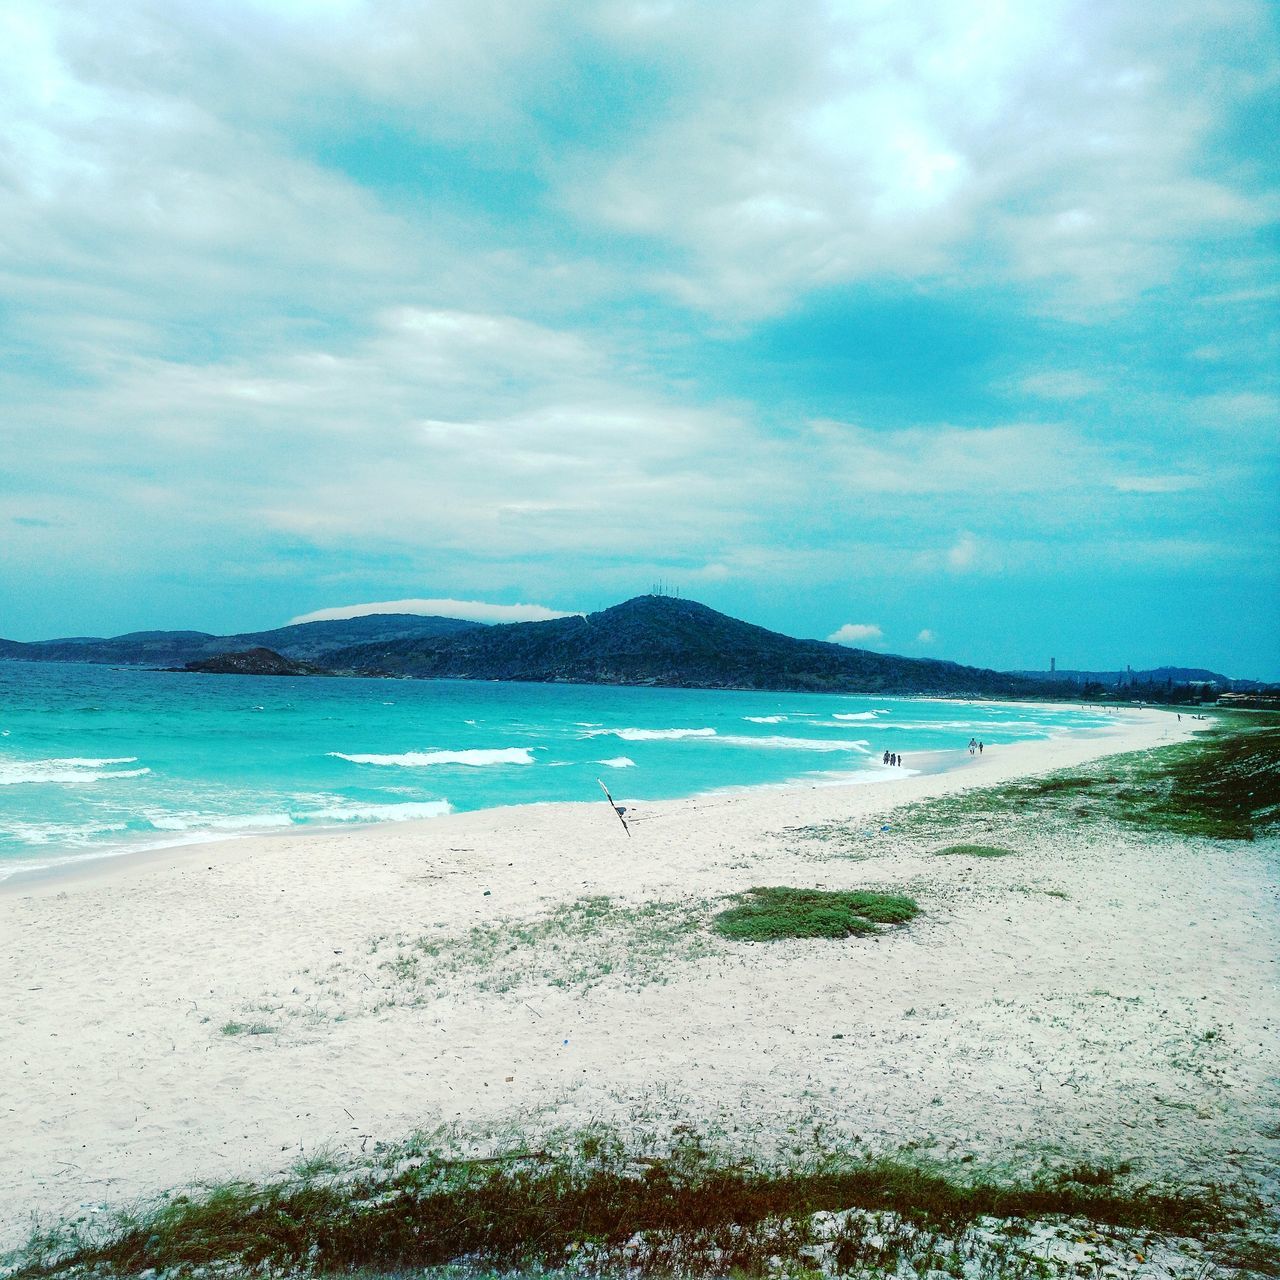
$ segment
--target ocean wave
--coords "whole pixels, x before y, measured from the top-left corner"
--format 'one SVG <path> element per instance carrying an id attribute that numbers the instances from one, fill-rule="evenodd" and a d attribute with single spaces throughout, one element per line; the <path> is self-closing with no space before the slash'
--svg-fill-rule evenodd
<path id="1" fill-rule="evenodd" d="M 504 748 L 503 749 L 415 752 L 399 754 L 352 754 L 329 751 L 329 756 L 346 760 L 353 763 L 414 768 L 450 764 L 478 767 L 507 764 L 530 765 L 534 764 L 532 748 Z"/>
<path id="2" fill-rule="evenodd" d="M 869 712 L 847 713 L 832 713 L 832 719 L 839 721 L 863 721 L 872 720 L 882 712 L 875 711 L 867 711 Z"/>
<path id="3" fill-rule="evenodd" d="M 452 812 L 452 807 L 447 800 L 411 802 L 395 804 L 373 804 L 358 806 L 325 808 L 298 814 L 300 820 L 315 821 L 360 822 L 400 821 L 443 816 Z"/>
<path id="4" fill-rule="evenodd" d="M 640 741 L 673 740 L 689 738 L 705 738 L 718 736 L 715 728 L 681 728 L 659 729 L 624 728 L 622 729 L 598 729 L 587 732 L 586 737 L 615 736 L 624 741 Z"/>
<path id="5" fill-rule="evenodd" d="M 624 756 L 617 757 L 595 761 L 594 763 L 611 768 L 618 768 L 635 767 L 635 762 L 629 758 Z"/>
<path id="6" fill-rule="evenodd" d="M 137 757 L 91 758 L 72 757 L 24 761 L 14 760 L 0 761 L 0 785 L 34 784 L 39 783 L 84 784 L 111 778 L 132 778 L 150 773 L 150 769 L 145 767 L 127 770 L 111 769 L 112 765 L 136 763 Z"/>
<path id="7" fill-rule="evenodd" d="M 854 751 L 869 755 L 869 744 L 864 740 L 853 740 L 815 739 L 776 735 L 755 737 L 747 735 L 726 735 L 719 738 L 720 742 L 729 745 L 763 748 L 804 750 L 820 752 Z"/>
<path id="8" fill-rule="evenodd" d="M 28 845 L 44 845 L 53 844 L 65 847 L 80 847 L 92 845 L 98 836 L 127 830 L 127 824 L 120 823 L 97 824 L 85 826 L 75 826 L 62 823 L 12 822 L 6 824 L 6 832 L 22 843 Z"/>
<path id="9" fill-rule="evenodd" d="M 789 716 L 778 714 L 780 715 L 758 716 L 744 716 L 743 719 L 748 722 L 764 724 L 774 724 L 783 722 L 787 720 Z"/>
<path id="10" fill-rule="evenodd" d="M 221 815 L 199 814 L 150 814 L 147 820 L 156 831 L 172 832 L 208 830 L 215 831 L 238 831 L 262 828 L 280 828 L 292 825 L 292 817 L 287 813 L 269 813 Z"/>

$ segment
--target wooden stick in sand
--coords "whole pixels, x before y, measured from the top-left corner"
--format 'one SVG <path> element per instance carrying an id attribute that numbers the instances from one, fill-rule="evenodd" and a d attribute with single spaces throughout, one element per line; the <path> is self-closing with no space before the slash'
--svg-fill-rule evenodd
<path id="1" fill-rule="evenodd" d="M 629 827 L 624 816 L 626 810 L 624 806 L 621 806 L 616 803 L 602 780 L 597 779 L 597 781 L 627 834 L 629 839 L 630 835 Z"/>

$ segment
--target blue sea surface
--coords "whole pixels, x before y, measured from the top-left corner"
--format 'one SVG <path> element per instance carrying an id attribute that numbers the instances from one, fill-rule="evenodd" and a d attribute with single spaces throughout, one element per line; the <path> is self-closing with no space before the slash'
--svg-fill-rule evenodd
<path id="1" fill-rule="evenodd" d="M 998 745 L 1115 725 L 1106 713 L 1078 708 L 855 696 L 478 682 L 212 676 L 78 664 L 0 662 L 0 878 L 77 859 L 253 832 L 404 819 L 531 802 L 603 800 L 597 780 L 602 778 L 618 800 L 681 797 L 720 789 L 796 783 L 874 782 L 904 775 L 881 761 L 885 750 L 904 754 L 907 773 L 921 765 L 965 760 L 970 736 Z"/>

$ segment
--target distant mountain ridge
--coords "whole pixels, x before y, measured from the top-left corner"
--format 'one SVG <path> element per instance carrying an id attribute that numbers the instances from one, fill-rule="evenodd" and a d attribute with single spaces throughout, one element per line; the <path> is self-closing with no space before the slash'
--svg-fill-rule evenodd
<path id="1" fill-rule="evenodd" d="M 1024 670 L 1011 673 L 1030 679 L 1049 682 L 1075 682 L 1082 685 L 1095 684 L 1108 688 L 1127 686 L 1154 686 L 1198 684 L 1212 684 L 1222 688 L 1263 688 L 1267 682 L 1248 679 L 1234 678 L 1206 669 L 1163 666 L 1155 668 L 1139 670 L 1130 669 L 1105 671 L 1094 671 L 1059 669 L 1053 672 Z"/>
<path id="2" fill-rule="evenodd" d="M 403 614 L 377 614 L 345 619 L 299 623 L 265 631 L 219 636 L 197 631 L 142 631 L 109 638 L 81 637 L 22 643 L 0 639 L 0 657 L 39 661 L 77 661 L 118 665 L 179 666 L 232 652 L 264 647 L 296 661 L 315 661 L 334 650 L 369 641 L 455 634 L 484 625 L 452 618 Z"/>
<path id="3" fill-rule="evenodd" d="M 78 637 L 28 643 L 0 640 L 0 658 L 46 661 L 74 661 L 176 668 L 254 649 L 268 649 L 290 660 L 349 675 L 746 689 L 830 691 L 947 696 L 1076 697 L 1085 682 L 1126 687 L 1132 675 L 1140 690 L 1195 683 L 1252 688 L 1259 685 L 1192 668 L 1158 668 L 1148 672 L 1003 672 L 932 659 L 915 659 L 787 636 L 725 615 L 691 600 L 649 594 L 598 612 L 535 622 L 489 625 L 449 618 L 379 613 L 348 619 L 300 623 L 265 631 L 222 636 L 194 631 L 147 631 L 109 638 Z"/>
<path id="4" fill-rule="evenodd" d="M 694 601 L 661 596 L 641 596 L 597 613 L 545 621 L 490 626 L 455 635 L 383 641 L 353 646 L 327 654 L 326 663 L 341 670 L 421 677 L 711 688 L 956 695 L 1033 695 L 1041 686 L 1019 677 L 943 661 L 898 657 L 849 648 L 824 641 L 796 639 L 735 619 Z"/>

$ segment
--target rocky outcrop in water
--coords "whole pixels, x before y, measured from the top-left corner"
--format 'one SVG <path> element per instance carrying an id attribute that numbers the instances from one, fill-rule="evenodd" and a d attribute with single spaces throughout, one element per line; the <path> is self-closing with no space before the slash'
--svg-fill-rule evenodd
<path id="1" fill-rule="evenodd" d="M 257 647 L 241 652 L 220 654 L 210 658 L 190 662 L 178 670 L 200 673 L 263 676 L 320 676 L 334 674 L 324 668 L 308 663 L 294 661 L 266 648 Z"/>

